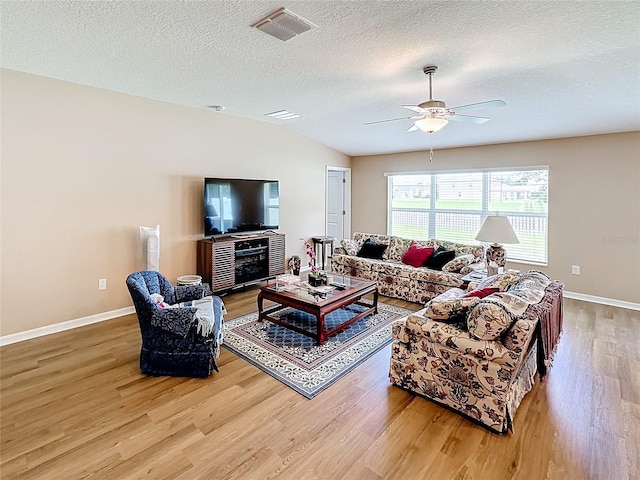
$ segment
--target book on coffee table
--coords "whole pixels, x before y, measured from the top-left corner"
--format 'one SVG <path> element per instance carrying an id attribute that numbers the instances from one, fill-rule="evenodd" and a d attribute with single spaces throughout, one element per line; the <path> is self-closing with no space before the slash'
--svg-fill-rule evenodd
<path id="1" fill-rule="evenodd" d="M 335 290 L 334 286 L 327 285 L 317 286 L 311 286 L 308 282 L 304 282 L 303 281 L 302 286 L 311 292 L 325 294 Z"/>

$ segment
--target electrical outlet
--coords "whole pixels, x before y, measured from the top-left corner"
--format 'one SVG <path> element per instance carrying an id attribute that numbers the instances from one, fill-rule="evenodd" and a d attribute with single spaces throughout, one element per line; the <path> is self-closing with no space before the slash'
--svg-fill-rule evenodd
<path id="1" fill-rule="evenodd" d="M 580 266 L 576 265 L 572 265 L 572 274 L 576 275 L 580 275 Z"/>
<path id="2" fill-rule="evenodd" d="M 99 279 L 99 287 L 98 285 L 99 290 L 105 290 L 107 287 L 107 279 Z"/>

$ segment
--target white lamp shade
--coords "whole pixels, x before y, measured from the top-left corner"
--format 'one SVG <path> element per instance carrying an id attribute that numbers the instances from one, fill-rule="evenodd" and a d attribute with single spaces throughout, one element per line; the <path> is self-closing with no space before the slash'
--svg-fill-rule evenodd
<path id="1" fill-rule="evenodd" d="M 488 216 L 485 220 L 475 239 L 484 242 L 488 242 L 498 244 L 502 243 L 509 244 L 515 244 L 520 243 L 518 238 L 515 233 L 507 216 L 503 216 L 493 215 L 495 216 Z"/>
<path id="2" fill-rule="evenodd" d="M 430 133 L 438 131 L 444 127 L 448 122 L 448 120 L 434 116 L 428 116 L 424 118 L 416 121 L 415 124 L 418 128 L 426 132 Z"/>

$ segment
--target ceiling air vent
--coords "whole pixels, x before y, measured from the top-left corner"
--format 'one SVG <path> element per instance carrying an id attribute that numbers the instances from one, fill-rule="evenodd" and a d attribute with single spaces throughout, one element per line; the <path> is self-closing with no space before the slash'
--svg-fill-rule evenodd
<path id="1" fill-rule="evenodd" d="M 286 41 L 315 27 L 315 25 L 285 8 L 282 8 L 251 26 L 254 27 L 282 41 Z"/>
<path id="2" fill-rule="evenodd" d="M 289 120 L 302 117 L 301 116 L 301 115 L 285 110 L 281 110 L 277 111 L 265 114 L 265 116 L 267 116 L 278 119 L 283 120 Z"/>

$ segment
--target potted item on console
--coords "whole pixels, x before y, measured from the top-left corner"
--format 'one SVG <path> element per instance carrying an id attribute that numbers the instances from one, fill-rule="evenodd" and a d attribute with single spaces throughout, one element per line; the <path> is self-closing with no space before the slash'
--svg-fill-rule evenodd
<path id="1" fill-rule="evenodd" d="M 310 243 L 306 242 L 304 238 L 300 238 L 305 242 L 306 255 L 307 254 L 309 260 L 308 265 L 310 267 L 311 271 L 308 276 L 308 282 L 310 286 L 314 287 L 323 286 L 327 285 L 327 273 L 321 270 L 318 270 L 316 263 L 316 258 L 314 250 Z"/>
<path id="2" fill-rule="evenodd" d="M 328 284 L 327 273 L 324 271 L 319 270 L 314 272 L 309 273 L 308 279 L 308 283 L 313 287 L 324 286 Z"/>

